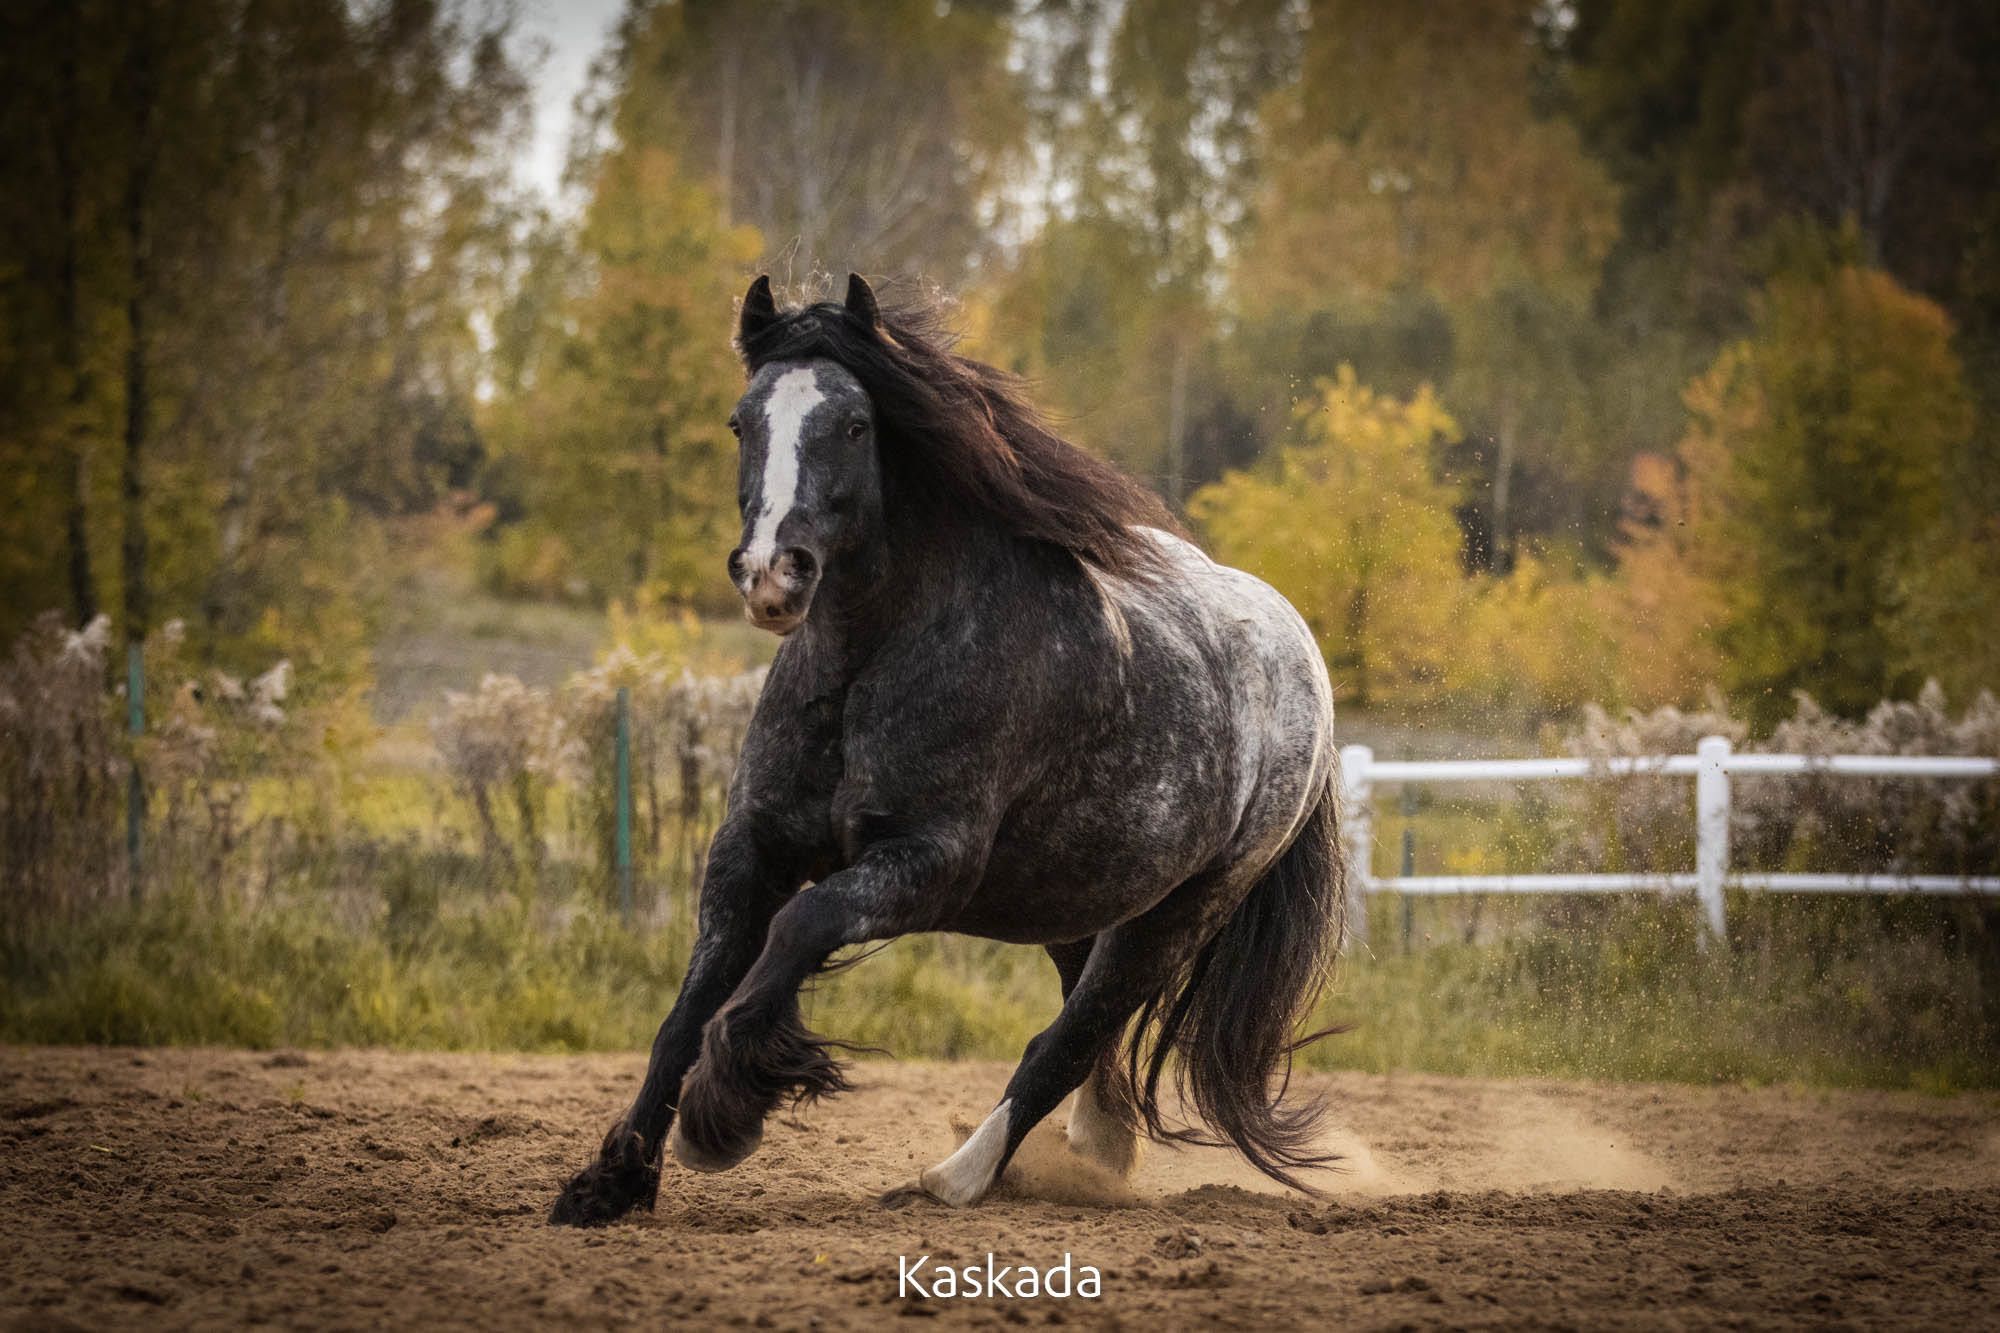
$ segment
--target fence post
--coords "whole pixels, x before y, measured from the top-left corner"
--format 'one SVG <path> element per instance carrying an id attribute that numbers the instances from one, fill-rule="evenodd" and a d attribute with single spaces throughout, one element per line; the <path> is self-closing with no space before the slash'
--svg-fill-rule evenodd
<path id="1" fill-rule="evenodd" d="M 1730 780 L 1725 765 L 1732 751 L 1730 740 L 1712 735 L 1701 740 L 1697 748 L 1696 799 L 1697 839 L 1697 890 L 1702 917 L 1698 939 L 1701 949 L 1726 942 L 1724 883 L 1728 871 L 1730 828 Z"/>
<path id="2" fill-rule="evenodd" d="M 1402 787 L 1400 803 L 1404 824 L 1402 832 L 1402 851 L 1400 875 L 1406 878 L 1415 876 L 1415 831 L 1409 824 L 1418 810 L 1414 784 L 1406 783 Z M 1411 952 L 1414 929 L 1412 896 L 1403 892 L 1399 896 L 1401 903 L 1403 953 Z"/>
<path id="3" fill-rule="evenodd" d="M 145 726 L 144 692 L 145 688 L 142 644 L 135 640 L 128 645 L 128 732 L 133 744 L 128 780 L 126 837 L 130 896 L 136 902 L 141 897 L 142 845 L 145 793 L 137 752 L 137 741 L 143 734 Z"/>
<path id="4" fill-rule="evenodd" d="M 630 717 L 629 689 L 621 685 L 616 694 L 615 786 L 615 859 L 622 917 L 629 927 L 633 919 L 634 905 L 631 834 L 632 804 Z"/>
<path id="5" fill-rule="evenodd" d="M 1372 837 L 1372 784 L 1369 773 L 1373 749 L 1364 745 L 1348 745 L 1340 751 L 1340 768 L 1343 796 L 1342 822 L 1348 849 L 1348 896 L 1343 952 L 1350 941 L 1366 944 L 1368 934 L 1368 889 L 1371 877 Z"/>

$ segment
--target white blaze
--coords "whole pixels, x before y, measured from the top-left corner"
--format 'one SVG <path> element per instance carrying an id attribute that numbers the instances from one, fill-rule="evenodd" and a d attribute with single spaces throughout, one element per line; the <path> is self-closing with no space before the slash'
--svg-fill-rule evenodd
<path id="1" fill-rule="evenodd" d="M 744 557 L 751 571 L 767 567 L 774 558 L 777 531 L 784 517 L 792 511 L 796 499 L 800 468 L 799 446 L 804 422 L 812 410 L 824 400 L 814 370 L 808 367 L 787 371 L 777 380 L 764 404 L 767 427 L 767 450 L 757 513 Z"/>

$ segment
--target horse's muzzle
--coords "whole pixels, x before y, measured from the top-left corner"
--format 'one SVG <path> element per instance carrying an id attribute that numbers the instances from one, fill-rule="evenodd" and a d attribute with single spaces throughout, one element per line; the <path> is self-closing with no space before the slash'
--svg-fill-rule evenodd
<path id="1" fill-rule="evenodd" d="M 730 575 L 744 598 L 746 617 L 756 626 L 781 636 L 789 635 L 804 622 L 819 580 L 819 563 L 809 551 L 798 547 L 782 549 L 766 564 L 750 561 L 741 549 L 732 553 L 729 561 Z"/>

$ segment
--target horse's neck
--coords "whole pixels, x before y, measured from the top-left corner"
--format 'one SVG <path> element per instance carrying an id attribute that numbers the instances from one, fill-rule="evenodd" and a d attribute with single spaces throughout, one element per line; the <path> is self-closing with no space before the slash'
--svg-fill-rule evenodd
<path id="1" fill-rule="evenodd" d="M 1008 543 L 1018 541 L 978 523 L 969 523 L 954 531 L 899 534 L 829 570 L 803 632 L 812 637 L 806 645 L 818 676 L 828 683 L 844 683 L 863 671 L 879 652 L 934 621 L 944 608 L 987 588 L 1018 562 L 1009 560 Z"/>

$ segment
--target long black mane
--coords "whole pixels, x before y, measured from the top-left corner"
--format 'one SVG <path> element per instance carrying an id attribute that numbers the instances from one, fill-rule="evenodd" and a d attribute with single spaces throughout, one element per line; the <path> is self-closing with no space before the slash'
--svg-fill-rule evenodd
<path id="1" fill-rule="evenodd" d="M 1161 548 L 1137 528 L 1180 530 L 1155 492 L 1059 436 L 1027 400 L 1024 384 L 1016 376 L 954 353 L 955 338 L 934 303 L 906 300 L 883 306 L 875 319 L 832 301 L 787 310 L 740 341 L 739 352 L 752 375 L 770 362 L 814 358 L 831 359 L 856 377 L 874 401 L 886 491 L 947 510 L 941 515 L 983 519 L 1005 533 L 1058 546 L 1103 571 L 1140 578 L 1159 572 Z"/>

